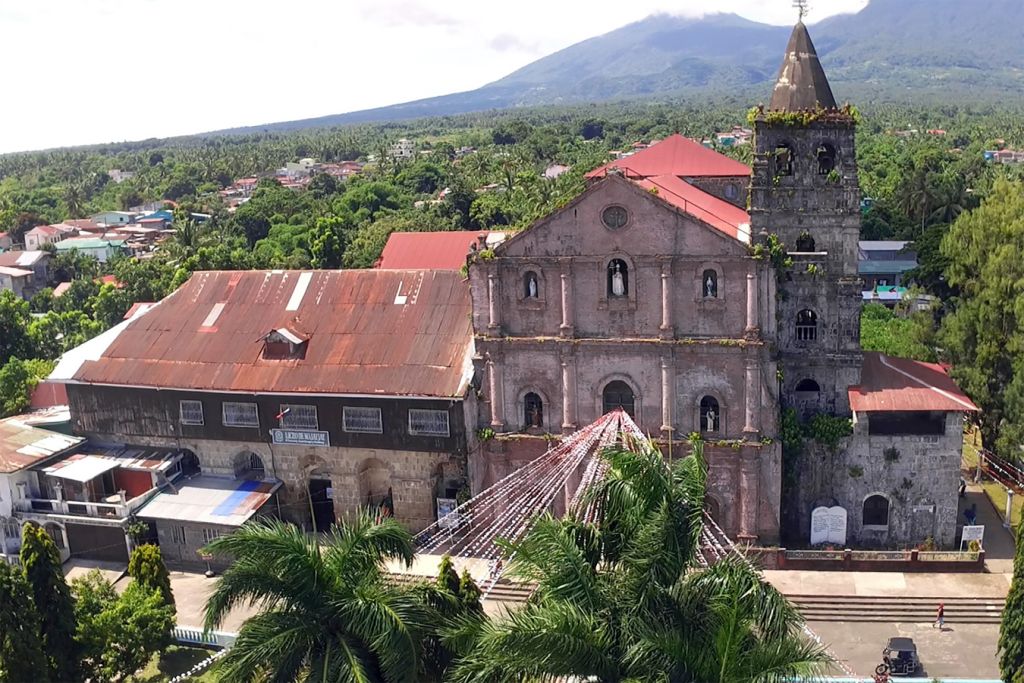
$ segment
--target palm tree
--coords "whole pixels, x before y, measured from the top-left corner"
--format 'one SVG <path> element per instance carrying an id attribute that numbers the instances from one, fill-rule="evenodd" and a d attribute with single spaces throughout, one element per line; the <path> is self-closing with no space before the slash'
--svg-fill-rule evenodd
<path id="1" fill-rule="evenodd" d="M 432 617 L 416 589 L 398 586 L 385 580 L 385 560 L 396 559 L 411 567 L 414 553 L 410 534 L 391 518 L 377 524 L 366 514 L 334 527 L 322 541 L 285 522 L 274 520 L 247 524 L 232 535 L 213 540 L 208 549 L 215 554 L 231 556 L 234 561 L 218 582 L 206 605 L 205 625 L 208 630 L 217 627 L 232 608 L 242 604 L 256 604 L 261 611 L 244 623 L 234 644 L 217 667 L 223 682 L 263 680 L 284 681 L 417 681 L 423 641 Z"/>
<path id="2" fill-rule="evenodd" d="M 510 681 L 564 677 L 600 681 L 635 679 L 709 683 L 767 682 L 816 673 L 830 660 L 821 648 L 803 639 L 799 632 L 801 621 L 795 609 L 743 559 L 724 560 L 706 569 L 697 569 L 706 476 L 700 440 L 693 440 L 693 455 L 668 466 L 654 443 L 641 443 L 604 452 L 610 471 L 589 497 L 597 522 L 542 517 L 519 543 L 505 544 L 510 557 L 509 571 L 520 579 L 536 582 L 538 588 L 527 605 L 500 621 L 468 623 L 447 632 L 452 641 L 473 643 L 453 671 L 456 681 Z"/>

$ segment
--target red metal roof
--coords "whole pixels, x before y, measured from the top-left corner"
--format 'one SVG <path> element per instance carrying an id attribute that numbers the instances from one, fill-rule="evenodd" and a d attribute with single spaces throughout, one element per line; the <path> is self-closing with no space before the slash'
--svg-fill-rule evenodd
<path id="1" fill-rule="evenodd" d="M 476 243 L 479 237 L 488 235 L 489 231 L 445 231 L 441 232 L 397 232 L 390 235 L 377 267 L 383 269 L 419 269 L 460 270 L 466 263 L 466 257 L 472 244 Z"/>
<path id="2" fill-rule="evenodd" d="M 72 382 L 232 392 L 362 394 L 460 397 L 465 393 L 472 343 L 470 291 L 457 271 L 354 270 L 350 271 L 218 271 L 194 273 L 190 280 L 151 310 L 127 323 L 96 361 L 85 361 L 73 375 Z M 287 326 L 302 329 L 309 338 L 303 359 L 264 359 L 264 338 L 270 330 Z"/>
<path id="3" fill-rule="evenodd" d="M 749 244 L 750 240 L 750 217 L 746 211 L 730 203 L 720 199 L 673 175 L 666 175 L 634 180 L 633 182 L 650 191 L 656 191 L 656 196 L 733 238 Z"/>
<path id="4" fill-rule="evenodd" d="M 705 147 L 697 141 L 675 134 L 651 146 L 623 159 L 615 160 L 603 165 L 587 174 L 586 178 L 597 178 L 605 176 L 610 168 L 619 168 L 627 178 L 643 178 L 668 175 L 680 177 L 717 177 L 748 176 L 752 173 L 747 165 Z"/>
<path id="5" fill-rule="evenodd" d="M 864 352 L 861 386 L 850 386 L 848 393 L 851 409 L 855 412 L 895 412 L 918 411 L 973 412 L 978 410 L 977 406 L 963 393 L 941 365 L 937 364 L 887 356 L 878 352 Z"/>

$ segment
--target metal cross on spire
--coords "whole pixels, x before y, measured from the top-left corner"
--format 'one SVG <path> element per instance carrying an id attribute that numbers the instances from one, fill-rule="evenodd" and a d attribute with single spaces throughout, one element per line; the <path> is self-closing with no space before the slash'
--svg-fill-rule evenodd
<path id="1" fill-rule="evenodd" d="M 793 0 L 793 7 L 798 10 L 799 17 L 799 21 L 803 22 L 802 21 L 807 14 L 809 10 L 809 0 Z"/>

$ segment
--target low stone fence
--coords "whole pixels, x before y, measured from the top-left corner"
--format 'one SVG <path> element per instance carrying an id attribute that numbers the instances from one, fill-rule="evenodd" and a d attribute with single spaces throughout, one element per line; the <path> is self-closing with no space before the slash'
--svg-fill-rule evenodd
<path id="1" fill-rule="evenodd" d="M 891 551 L 853 550 L 849 549 L 833 550 L 790 550 L 780 548 L 774 550 L 774 567 L 771 562 L 769 549 L 759 549 L 759 564 L 765 569 L 837 571 L 866 571 L 966 573 L 984 571 L 985 550 L 977 552 L 936 551 L 938 552 L 912 550 Z"/>

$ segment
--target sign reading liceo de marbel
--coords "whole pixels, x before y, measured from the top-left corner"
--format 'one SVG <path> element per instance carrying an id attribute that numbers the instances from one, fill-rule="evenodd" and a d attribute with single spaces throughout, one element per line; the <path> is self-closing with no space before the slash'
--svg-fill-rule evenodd
<path id="1" fill-rule="evenodd" d="M 273 444 L 278 445 L 294 445 L 324 447 L 329 447 L 329 432 L 323 431 L 307 430 L 285 429 L 270 429 Z"/>

